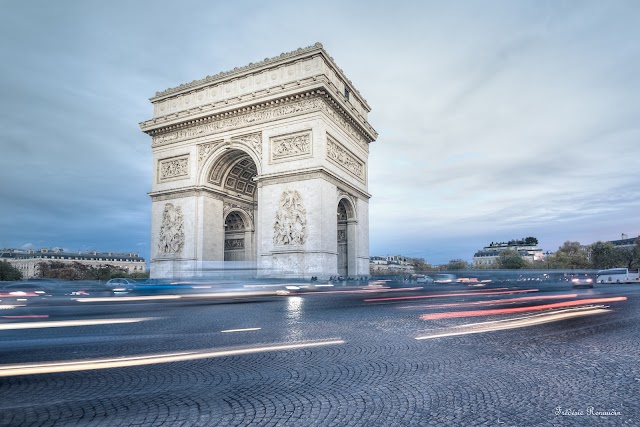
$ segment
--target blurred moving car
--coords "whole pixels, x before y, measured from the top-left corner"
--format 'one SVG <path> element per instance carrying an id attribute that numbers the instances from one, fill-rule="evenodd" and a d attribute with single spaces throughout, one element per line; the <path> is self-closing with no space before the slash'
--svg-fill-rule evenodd
<path id="1" fill-rule="evenodd" d="M 415 280 L 416 280 L 416 283 L 433 283 L 434 281 L 434 279 L 429 276 L 417 276 Z"/>
<path id="2" fill-rule="evenodd" d="M 452 274 L 447 274 L 443 273 L 441 274 L 436 274 L 434 277 L 434 283 L 457 283 L 457 279 L 456 275 Z"/>
<path id="3" fill-rule="evenodd" d="M 107 288 L 110 289 L 113 294 L 116 295 L 126 294 L 134 290 L 138 284 L 135 280 L 123 278 L 115 278 L 110 280 L 106 284 Z"/>
<path id="4" fill-rule="evenodd" d="M 578 288 L 582 287 L 589 288 L 593 288 L 593 282 L 594 282 L 593 278 L 586 274 L 581 274 L 583 275 L 573 275 L 570 280 L 572 287 Z"/>

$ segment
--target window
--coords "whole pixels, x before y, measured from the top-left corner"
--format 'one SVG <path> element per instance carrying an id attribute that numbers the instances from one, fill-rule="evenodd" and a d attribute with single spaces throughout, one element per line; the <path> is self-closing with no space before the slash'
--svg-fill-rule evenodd
<path id="1" fill-rule="evenodd" d="M 344 97 L 347 99 L 345 100 L 349 100 L 350 96 L 350 90 L 345 86 L 344 93 Z"/>

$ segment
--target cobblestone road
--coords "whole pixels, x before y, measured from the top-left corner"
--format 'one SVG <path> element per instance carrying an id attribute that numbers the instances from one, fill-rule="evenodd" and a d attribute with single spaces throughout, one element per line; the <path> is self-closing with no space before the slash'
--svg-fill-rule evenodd
<path id="1" fill-rule="evenodd" d="M 388 300 L 351 295 L 302 295 L 258 303 L 228 304 L 195 304 L 159 303 L 104 305 L 75 308 L 44 307 L 31 313 L 49 312 L 50 319 L 140 318 L 151 319 L 127 324 L 0 331 L 0 362 L 6 374 L 18 364 L 193 352 L 253 349 L 245 354 L 218 355 L 172 362 L 102 369 L 0 377 L 0 426 L 246 426 L 640 426 L 640 314 L 638 288 L 620 286 L 590 291 L 559 290 L 535 291 L 535 295 L 577 293 L 579 298 L 605 298 L 627 295 L 627 300 L 588 306 L 606 310 L 598 314 L 568 318 L 515 329 L 415 340 L 418 336 L 466 325 L 506 319 L 507 315 L 431 320 L 419 319 L 423 313 L 460 311 L 451 307 L 436 307 L 444 303 L 469 304 L 519 296 L 483 294 L 491 289 L 480 289 L 477 296 L 438 296 L 467 289 L 454 286 L 446 290 L 436 289 L 412 295 L 425 298 Z M 329 340 L 341 340 L 334 344 L 283 350 L 261 350 L 257 347 L 296 343 L 321 343 Z M 502 308 L 522 307 L 518 302 L 498 305 Z M 233 329 L 261 328 L 234 332 L 221 332 Z"/>

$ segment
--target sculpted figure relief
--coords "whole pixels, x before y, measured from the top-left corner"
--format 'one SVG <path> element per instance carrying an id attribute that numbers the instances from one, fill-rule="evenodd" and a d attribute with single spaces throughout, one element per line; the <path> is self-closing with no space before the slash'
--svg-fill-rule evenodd
<path id="1" fill-rule="evenodd" d="M 170 203 L 166 203 L 164 209 L 162 223 L 160 231 L 158 252 L 161 254 L 176 254 L 181 251 L 185 240 L 183 215 L 180 207 L 175 207 Z"/>
<path id="2" fill-rule="evenodd" d="M 306 211 L 302 203 L 300 194 L 294 190 L 285 190 L 280 199 L 279 208 L 276 213 L 274 228 L 274 244 L 279 245 L 301 245 L 305 243 L 306 237 Z"/>

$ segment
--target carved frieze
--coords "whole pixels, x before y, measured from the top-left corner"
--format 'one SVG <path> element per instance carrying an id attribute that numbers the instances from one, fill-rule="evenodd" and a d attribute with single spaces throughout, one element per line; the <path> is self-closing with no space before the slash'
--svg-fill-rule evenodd
<path id="1" fill-rule="evenodd" d="M 211 143 L 199 144 L 198 147 L 198 164 L 200 164 L 205 160 L 206 160 L 216 147 L 222 143 L 224 141 L 220 140 L 219 141 L 209 142 Z"/>
<path id="2" fill-rule="evenodd" d="M 244 243 L 245 243 L 244 239 L 226 239 L 225 242 L 225 250 L 233 250 L 244 249 Z"/>
<path id="3" fill-rule="evenodd" d="M 260 155 L 262 154 L 262 133 L 260 132 L 245 135 L 237 136 L 231 138 L 231 143 L 239 143 L 247 145 Z"/>
<path id="4" fill-rule="evenodd" d="M 277 136 L 270 139 L 271 162 L 285 161 L 291 158 L 310 157 L 312 154 L 312 135 L 311 130 L 297 133 Z"/>
<path id="5" fill-rule="evenodd" d="M 158 253 L 161 254 L 179 254 L 182 250 L 185 241 L 184 226 L 184 222 L 181 208 L 170 203 L 166 203 L 164 208 L 159 236 Z"/>
<path id="6" fill-rule="evenodd" d="M 327 158 L 342 168 L 363 181 L 365 180 L 365 167 L 363 162 L 359 160 L 356 156 L 327 134 Z"/>
<path id="7" fill-rule="evenodd" d="M 158 177 L 160 181 L 179 179 L 189 176 L 189 155 L 159 160 L 158 165 Z"/>
<path id="8" fill-rule="evenodd" d="M 277 211 L 274 226 L 274 234 L 273 241 L 275 245 L 304 245 L 307 236 L 306 221 L 306 212 L 300 194 L 295 190 L 285 190 L 282 194 L 279 203 L 279 207 Z"/>
<path id="9" fill-rule="evenodd" d="M 266 122 L 272 120 L 288 116 L 292 116 L 320 109 L 324 103 L 322 99 L 315 97 L 313 98 L 307 98 L 292 102 L 245 113 L 240 113 L 231 117 L 224 116 L 213 120 L 211 122 L 161 134 L 153 137 L 153 146 L 168 144 L 208 135 L 223 131 Z"/>

